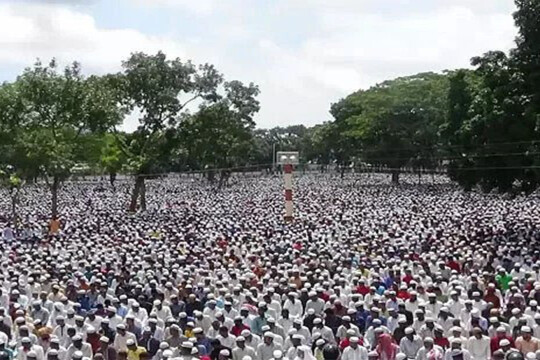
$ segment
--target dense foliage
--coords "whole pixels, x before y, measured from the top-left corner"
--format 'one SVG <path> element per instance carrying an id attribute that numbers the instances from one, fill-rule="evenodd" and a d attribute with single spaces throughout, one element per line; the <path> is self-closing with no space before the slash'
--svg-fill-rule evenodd
<path id="1" fill-rule="evenodd" d="M 448 71 L 443 74 L 425 73 L 384 82 L 367 90 L 358 91 L 334 104 L 331 112 L 335 119 L 328 127 L 330 132 L 335 132 L 330 145 L 336 162 L 350 162 L 354 159 L 372 165 L 382 166 L 392 173 L 394 181 L 398 181 L 399 172 L 405 167 L 416 169 L 447 168 L 449 175 L 467 189 L 479 186 L 486 191 L 494 189 L 501 191 L 522 190 L 527 192 L 536 189 L 540 182 L 540 2 L 525 0 L 516 0 L 517 10 L 513 17 L 519 30 L 515 48 L 509 54 L 499 51 L 491 51 L 470 61 L 475 70 Z"/>

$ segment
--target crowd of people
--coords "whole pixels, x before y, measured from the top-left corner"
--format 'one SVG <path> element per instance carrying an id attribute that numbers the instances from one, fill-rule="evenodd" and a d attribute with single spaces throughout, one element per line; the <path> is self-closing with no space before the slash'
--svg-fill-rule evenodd
<path id="1" fill-rule="evenodd" d="M 360 180 L 336 179 L 329 175 L 309 176 L 299 176 L 294 183 L 295 221 L 283 222 L 283 182 L 275 177 L 232 179 L 232 184 L 218 191 L 202 180 L 170 179 L 147 181 L 147 211 L 128 214 L 129 184 L 121 184 L 115 189 L 80 183 L 66 183 L 60 191 L 60 215 L 53 232 L 50 226 L 47 188 L 35 184 L 22 189 L 17 224 L 12 222 L 9 196 L 0 196 L 1 261 L 0 282 L 0 360 L 143 360 L 231 360 L 508 360 L 540 360 L 540 210 L 538 198 L 464 192 L 442 179 L 426 185 L 403 184 L 393 187 L 386 175 L 363 176 Z"/>

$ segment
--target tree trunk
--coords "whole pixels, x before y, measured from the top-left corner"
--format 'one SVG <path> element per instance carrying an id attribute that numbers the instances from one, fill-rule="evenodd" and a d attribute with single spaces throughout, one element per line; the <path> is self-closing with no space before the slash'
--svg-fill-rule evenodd
<path id="1" fill-rule="evenodd" d="M 137 208 L 137 200 L 139 196 L 140 192 L 141 185 L 143 182 L 143 178 L 138 176 L 137 175 L 131 198 L 129 209 L 130 212 L 136 212 Z"/>
<path id="2" fill-rule="evenodd" d="M 222 187 L 224 183 L 225 178 L 225 174 L 223 170 L 222 172 L 221 170 L 220 175 L 217 189 L 220 190 L 221 190 Z"/>
<path id="3" fill-rule="evenodd" d="M 141 209 L 142 211 L 146 211 L 147 206 L 146 205 L 146 190 L 145 181 L 144 177 L 141 177 L 140 194 L 140 199 Z"/>
<path id="4" fill-rule="evenodd" d="M 52 203 L 51 204 L 51 213 L 52 219 L 53 219 L 57 218 L 58 212 L 58 191 L 60 183 L 60 179 L 56 176 L 53 177 L 53 182 L 51 186 Z"/>
<path id="5" fill-rule="evenodd" d="M 117 174 L 115 172 L 111 172 L 109 175 L 109 180 L 112 187 L 114 188 L 114 183 L 116 179 Z"/>
<path id="6" fill-rule="evenodd" d="M 399 184 L 399 174 L 400 174 L 399 170 L 393 170 L 391 171 L 392 179 L 392 183 L 396 185 Z"/>

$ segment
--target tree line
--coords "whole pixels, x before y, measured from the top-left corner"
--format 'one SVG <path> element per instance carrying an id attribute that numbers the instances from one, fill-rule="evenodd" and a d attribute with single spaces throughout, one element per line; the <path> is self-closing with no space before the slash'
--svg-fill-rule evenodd
<path id="1" fill-rule="evenodd" d="M 46 64 L 39 62 L 26 69 L 12 82 L 3 83 L 0 87 L 0 181 L 10 192 L 14 205 L 23 182 L 43 178 L 51 190 L 52 216 L 57 216 L 58 193 L 62 183 L 75 172 L 86 169 L 110 174 L 112 184 L 118 173 L 132 174 L 135 178 L 129 209 L 146 208 L 145 180 L 158 173 L 204 170 L 211 182 L 218 176 L 220 182 L 230 174 L 231 169 L 252 166 L 271 169 L 275 150 L 298 150 L 302 162 L 322 165 L 335 164 L 344 172 L 353 166 L 375 166 L 390 171 L 396 184 L 404 167 L 418 170 L 442 168 L 465 189 L 479 187 L 487 191 L 533 191 L 540 183 L 540 22 L 540 3 L 528 0 L 516 0 L 517 10 L 513 15 L 519 31 L 515 47 L 508 53 L 492 51 L 472 59 L 473 69 L 458 69 L 439 73 L 427 72 L 386 81 L 367 89 L 357 91 L 330 105 L 331 121 L 310 127 L 299 125 L 258 130 L 253 118 L 260 108 L 258 86 L 234 80 L 229 81 L 212 65 L 172 59 L 160 52 L 156 54 L 135 53 L 123 62 L 121 72 L 99 76 L 84 76 L 78 62 L 61 69 L 54 60 Z M 117 130 L 129 114 L 137 114 L 138 128 L 130 134 Z"/>
<path id="2" fill-rule="evenodd" d="M 346 169 L 353 161 L 384 167 L 391 172 L 393 181 L 398 182 L 401 169 L 407 167 L 420 170 L 441 167 L 465 189 L 480 188 L 486 191 L 534 191 L 540 182 L 540 1 L 515 0 L 517 10 L 513 15 L 518 31 L 514 48 L 507 53 L 500 51 L 491 51 L 471 59 L 472 70 L 460 69 L 436 73 L 422 73 L 383 82 L 369 89 L 355 92 L 331 106 L 332 121 L 317 130 L 325 139 L 323 148 L 328 149 L 334 161 Z"/>

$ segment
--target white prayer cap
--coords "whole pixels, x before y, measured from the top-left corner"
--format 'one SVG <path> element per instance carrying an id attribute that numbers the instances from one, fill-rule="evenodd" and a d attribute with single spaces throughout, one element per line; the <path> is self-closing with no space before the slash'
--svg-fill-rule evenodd
<path id="1" fill-rule="evenodd" d="M 169 358 L 173 356 L 173 351 L 169 349 L 168 349 L 164 351 L 163 350 L 162 356 L 166 358 Z"/>
<path id="2" fill-rule="evenodd" d="M 189 341 L 184 341 L 183 343 L 182 341 L 181 347 L 188 349 L 194 348 L 193 347 L 193 343 L 192 343 Z"/>
<path id="3" fill-rule="evenodd" d="M 399 354 L 396 354 L 395 360 L 406 360 L 407 358 L 406 354 L 402 353 L 397 353 Z"/>

